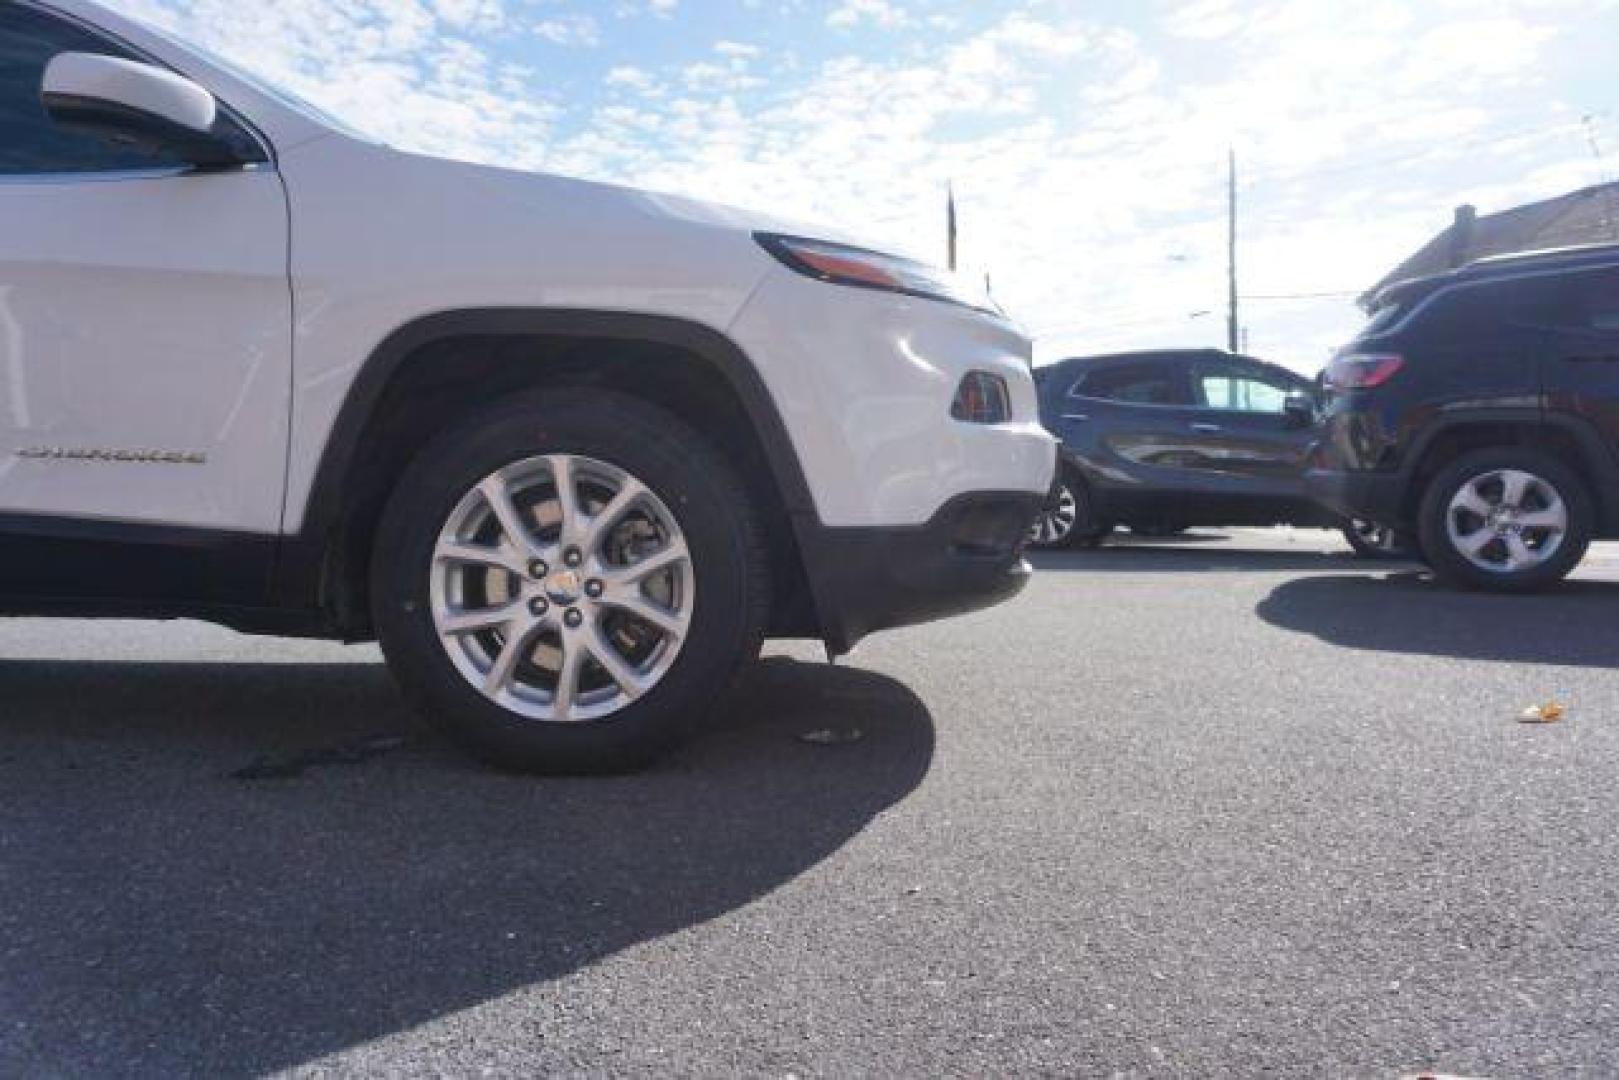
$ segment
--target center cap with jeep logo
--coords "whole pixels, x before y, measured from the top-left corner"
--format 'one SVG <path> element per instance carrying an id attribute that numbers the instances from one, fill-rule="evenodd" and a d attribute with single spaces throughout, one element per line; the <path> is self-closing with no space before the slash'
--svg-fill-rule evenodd
<path id="1" fill-rule="evenodd" d="M 575 570 L 562 570 L 552 574 L 543 581 L 544 592 L 550 601 L 559 605 L 570 606 L 578 602 L 583 592 L 580 575 Z"/>

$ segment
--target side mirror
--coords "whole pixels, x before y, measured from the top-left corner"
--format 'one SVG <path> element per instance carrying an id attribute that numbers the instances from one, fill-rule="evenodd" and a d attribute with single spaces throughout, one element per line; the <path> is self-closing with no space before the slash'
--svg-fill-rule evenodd
<path id="1" fill-rule="evenodd" d="M 57 124 L 150 152 L 177 156 L 198 167 L 223 168 L 243 163 L 236 152 L 211 132 L 218 113 L 217 102 L 208 90 L 186 78 L 155 66 L 98 54 L 68 52 L 54 56 L 45 69 L 41 96 L 46 111 Z"/>
<path id="2" fill-rule="evenodd" d="M 1313 426 L 1316 421 L 1316 410 L 1314 400 L 1306 393 L 1293 393 L 1286 396 L 1283 407 L 1284 418 L 1288 428 L 1303 429 Z"/>

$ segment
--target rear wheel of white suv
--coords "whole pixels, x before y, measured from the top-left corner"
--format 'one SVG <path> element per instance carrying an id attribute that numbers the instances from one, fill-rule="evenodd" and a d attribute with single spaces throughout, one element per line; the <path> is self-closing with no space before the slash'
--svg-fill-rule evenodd
<path id="1" fill-rule="evenodd" d="M 1465 588 L 1510 592 L 1531 591 L 1551 586 L 1566 577 L 1582 559 L 1592 537 L 1594 514 L 1590 495 L 1578 475 L 1556 457 L 1528 448 L 1505 447 L 1468 452 L 1439 472 L 1426 489 L 1419 512 L 1420 542 L 1426 559 L 1438 578 Z"/>
<path id="2" fill-rule="evenodd" d="M 373 608 L 379 636 L 395 675 L 432 721 L 463 746 L 499 767 L 546 772 L 612 772 L 643 766 L 694 728 L 743 664 L 757 655 L 768 608 L 768 567 L 758 525 L 742 484 L 703 438 L 665 411 L 612 393 L 570 389 L 520 395 L 472 418 L 430 445 L 403 475 L 380 522 L 373 562 Z"/>

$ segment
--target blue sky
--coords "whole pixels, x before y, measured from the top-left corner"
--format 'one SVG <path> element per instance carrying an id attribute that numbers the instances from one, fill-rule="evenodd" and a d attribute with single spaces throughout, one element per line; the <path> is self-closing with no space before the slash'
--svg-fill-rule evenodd
<path id="1" fill-rule="evenodd" d="M 942 259 L 944 186 L 953 180 L 960 194 L 965 264 L 993 277 L 998 298 L 1037 336 L 1042 357 L 1169 344 L 1221 344 L 1224 336 L 1224 157 L 1234 145 L 1241 163 L 1243 289 L 1250 350 L 1306 371 L 1318 367 L 1359 321 L 1349 297 L 1446 224 L 1456 203 L 1473 202 L 1486 212 L 1593 183 L 1619 170 L 1619 84 L 1610 73 L 1619 48 L 1619 5 L 1613 0 L 1102 0 L 824 0 L 276 0 L 115 0 L 117 6 L 212 46 L 395 144 L 413 149 L 646 186 L 833 222 L 887 246 Z"/>

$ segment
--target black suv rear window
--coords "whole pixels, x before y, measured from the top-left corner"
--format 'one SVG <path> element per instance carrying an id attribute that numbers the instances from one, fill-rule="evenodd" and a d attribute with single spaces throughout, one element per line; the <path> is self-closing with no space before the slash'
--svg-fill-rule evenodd
<path id="1" fill-rule="evenodd" d="M 1375 336 L 1393 326 L 1405 312 L 1406 305 L 1396 300 L 1392 300 L 1385 303 L 1374 311 L 1356 335 L 1357 339 Z"/>

